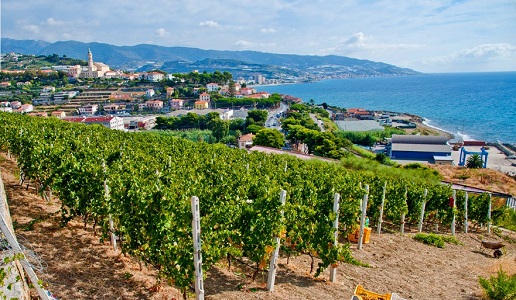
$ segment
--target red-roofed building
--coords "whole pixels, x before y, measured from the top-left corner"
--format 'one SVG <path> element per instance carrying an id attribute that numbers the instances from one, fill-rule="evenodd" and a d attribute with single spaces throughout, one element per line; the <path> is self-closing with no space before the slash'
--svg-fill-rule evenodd
<path id="1" fill-rule="evenodd" d="M 53 117 L 62 118 L 66 117 L 66 113 L 63 111 L 58 111 L 60 110 L 56 111 L 55 111 L 51 113 L 52 118 Z"/>
<path id="2" fill-rule="evenodd" d="M 241 149 L 248 149 L 252 147 L 253 143 L 253 139 L 254 135 L 251 133 L 243 135 L 238 139 L 238 147 Z"/>
<path id="3" fill-rule="evenodd" d="M 206 101 L 198 100 L 200 101 L 195 101 L 194 104 L 194 108 L 197 109 L 208 109 L 209 107 L 209 103 L 210 102 Z"/>
<path id="4" fill-rule="evenodd" d="M 199 100 L 201 101 L 205 101 L 209 102 L 210 100 L 210 94 L 205 92 L 201 94 L 200 93 Z"/>
<path id="5" fill-rule="evenodd" d="M 174 109 L 182 109 L 184 106 L 184 100 L 182 99 L 172 99 L 170 102 L 171 108 Z"/>
<path id="6" fill-rule="evenodd" d="M 88 124 L 99 124 L 104 126 L 110 129 L 120 130 L 124 130 L 124 126 L 123 119 L 119 117 L 111 116 L 88 117 L 81 116 L 79 117 L 69 117 L 63 118 L 63 120 L 71 122 L 81 123 Z"/>
<path id="7" fill-rule="evenodd" d="M 245 95 L 251 95 L 257 92 L 256 91 L 256 90 L 251 88 L 241 88 L 240 90 L 240 94 Z"/>
<path id="8" fill-rule="evenodd" d="M 159 110 L 163 108 L 163 101 L 159 100 L 148 100 L 150 101 L 146 101 L 145 104 L 148 109 L 155 110 Z"/>
<path id="9" fill-rule="evenodd" d="M 206 86 L 207 91 L 210 92 L 217 92 L 219 88 L 219 85 L 216 83 L 208 83 Z"/>
<path id="10" fill-rule="evenodd" d="M 16 110 L 20 113 L 27 113 L 32 112 L 34 108 L 32 104 L 24 104 L 22 105 Z"/>

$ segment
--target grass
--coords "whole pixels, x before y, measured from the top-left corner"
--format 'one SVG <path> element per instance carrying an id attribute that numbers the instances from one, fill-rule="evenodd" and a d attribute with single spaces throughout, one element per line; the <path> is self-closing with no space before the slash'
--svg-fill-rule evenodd
<path id="1" fill-rule="evenodd" d="M 417 233 L 413 238 L 418 241 L 422 242 L 422 243 L 435 246 L 439 248 L 444 248 L 446 243 L 458 245 L 462 245 L 462 243 L 452 236 L 441 235 L 430 233 L 429 234 L 423 233 Z"/>
<path id="2" fill-rule="evenodd" d="M 503 271 L 501 266 L 496 276 L 491 276 L 488 280 L 487 278 L 479 277 L 479 281 L 480 285 L 484 291 L 485 296 L 490 300 L 511 300 L 516 299 L 516 274 L 510 275 Z"/>
<path id="3" fill-rule="evenodd" d="M 493 216 L 495 226 L 496 225 L 505 228 L 509 230 L 516 231 L 516 211 L 512 209 L 505 206 L 503 206 L 502 209 Z"/>

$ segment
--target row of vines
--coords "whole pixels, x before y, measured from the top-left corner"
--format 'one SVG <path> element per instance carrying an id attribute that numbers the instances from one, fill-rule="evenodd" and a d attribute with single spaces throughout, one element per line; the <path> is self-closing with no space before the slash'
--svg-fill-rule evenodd
<path id="1" fill-rule="evenodd" d="M 417 221 L 425 189 L 428 189 L 426 214 L 438 213 L 439 222 L 450 222 L 452 213 L 458 213 L 447 204 L 452 191 L 447 185 L 395 178 L 386 174 L 373 174 L 347 170 L 335 163 L 316 161 L 304 161 L 285 155 L 271 155 L 228 148 L 222 145 L 210 145 L 152 133 L 128 133 L 110 130 L 100 126 L 67 123 L 56 119 L 45 119 L 13 114 L 0 113 L 0 148 L 15 157 L 22 174 L 38 185 L 41 193 L 51 192 L 58 196 L 62 204 L 61 215 L 64 222 L 78 217 L 102 231 L 104 238 L 110 234 L 109 218 L 113 220 L 115 233 L 119 237 L 122 251 L 156 267 L 160 275 L 186 291 L 194 280 L 193 247 L 191 232 L 192 215 L 190 208 L 190 196 L 198 196 L 200 200 L 202 237 L 203 267 L 205 271 L 224 257 L 246 258 L 254 262 L 257 270 L 265 270 L 277 237 L 281 237 L 282 247 L 290 253 L 308 253 L 321 259 L 315 275 L 320 274 L 327 266 L 353 261 L 348 243 L 333 245 L 334 231 L 332 223 L 336 216 L 333 210 L 334 192 L 341 195 L 339 218 L 341 228 L 351 230 L 360 213 L 360 202 L 365 193 L 361 186 L 367 183 L 370 187 L 368 216 L 373 220 L 377 219 L 384 182 L 388 182 L 383 220 L 399 222 L 401 214 L 406 213 L 407 221 Z M 477 215 L 473 209 L 470 213 L 470 218 L 484 223 L 484 208 L 480 204 Z M 287 192 L 286 204 L 282 207 L 279 199 L 280 189 Z M 109 193 L 105 194 L 104 183 L 109 187 Z M 484 203 L 470 199 L 471 203 Z"/>

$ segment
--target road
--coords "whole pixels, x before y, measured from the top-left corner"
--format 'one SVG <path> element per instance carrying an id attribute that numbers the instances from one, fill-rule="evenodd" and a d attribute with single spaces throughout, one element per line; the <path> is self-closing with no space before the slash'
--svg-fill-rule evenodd
<path id="1" fill-rule="evenodd" d="M 282 102 L 280 102 L 280 108 L 273 110 L 269 111 L 268 117 L 265 123 L 265 127 L 270 128 L 272 128 L 280 130 L 281 129 L 281 125 L 279 121 L 280 118 L 284 116 L 284 111 L 285 113 L 288 108 L 288 106 Z"/>

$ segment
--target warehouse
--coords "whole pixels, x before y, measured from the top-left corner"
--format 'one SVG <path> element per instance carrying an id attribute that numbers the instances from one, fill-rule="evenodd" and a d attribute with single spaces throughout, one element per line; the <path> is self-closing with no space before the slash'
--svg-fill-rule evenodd
<path id="1" fill-rule="evenodd" d="M 446 136 L 432 136 L 410 135 L 393 135 L 392 138 L 390 150 L 390 158 L 396 160 L 414 160 L 419 161 L 436 162 L 435 158 L 439 158 L 451 156 L 451 146 L 447 143 L 448 139 Z"/>

